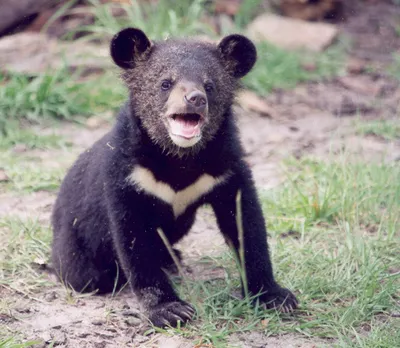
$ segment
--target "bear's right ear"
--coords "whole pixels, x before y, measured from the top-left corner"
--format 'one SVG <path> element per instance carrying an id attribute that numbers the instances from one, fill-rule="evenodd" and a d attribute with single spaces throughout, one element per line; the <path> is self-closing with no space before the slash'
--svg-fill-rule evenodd
<path id="1" fill-rule="evenodd" d="M 151 41 L 147 37 L 144 32 L 139 29 L 133 28 L 126 28 L 115 35 L 112 40 L 110 48 L 111 56 L 115 63 L 120 67 L 124 69 L 130 69 L 134 68 L 135 64 L 135 60 L 142 58 L 145 53 L 149 52 L 152 45 Z"/>

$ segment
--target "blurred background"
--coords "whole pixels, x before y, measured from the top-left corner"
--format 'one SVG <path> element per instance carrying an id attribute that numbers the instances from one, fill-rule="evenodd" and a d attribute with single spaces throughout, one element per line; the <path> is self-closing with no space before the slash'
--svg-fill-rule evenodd
<path id="1" fill-rule="evenodd" d="M 152 39 L 163 39 L 169 37 L 195 37 L 216 41 L 224 35 L 235 32 L 243 33 L 258 42 L 259 61 L 252 74 L 243 80 L 244 86 L 261 97 L 281 88 L 291 88 L 304 81 L 319 81 L 348 72 L 352 74 L 373 70 L 399 78 L 400 52 L 400 12 L 398 0 L 356 0 L 352 1 L 328 0 L 219 0 L 212 1 L 132 0 L 0 0 L 0 80 L 2 84 L 0 111 L 0 132 L 4 135 L 9 132 L 4 121 L 26 120 L 32 123 L 44 118 L 70 119 L 76 116 L 89 116 L 98 112 L 115 110 L 125 96 L 109 58 L 108 43 L 113 34 L 126 26 L 135 26 L 144 30 Z M 345 98 L 341 105 L 334 105 L 334 113 L 353 114 L 366 106 L 357 105 L 357 101 Z M 347 88 L 354 92 L 357 87 L 347 85 L 353 83 L 346 80 Z"/>

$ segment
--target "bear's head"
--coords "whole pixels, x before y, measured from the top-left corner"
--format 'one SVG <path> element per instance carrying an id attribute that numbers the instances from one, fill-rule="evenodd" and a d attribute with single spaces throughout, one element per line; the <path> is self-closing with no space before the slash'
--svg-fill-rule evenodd
<path id="1" fill-rule="evenodd" d="M 218 45 L 205 42 L 184 40 L 169 40 L 154 42 L 150 41 L 143 31 L 133 28 L 127 28 L 115 35 L 111 43 L 111 55 L 115 63 L 124 70 L 123 77 L 129 90 L 133 114 L 140 118 L 141 124 L 153 142 L 159 145 L 166 151 L 175 155 L 195 154 L 216 136 L 225 117 L 229 117 L 235 91 L 238 86 L 238 80 L 250 71 L 256 60 L 256 50 L 254 44 L 244 36 L 235 34 L 223 38 Z"/>

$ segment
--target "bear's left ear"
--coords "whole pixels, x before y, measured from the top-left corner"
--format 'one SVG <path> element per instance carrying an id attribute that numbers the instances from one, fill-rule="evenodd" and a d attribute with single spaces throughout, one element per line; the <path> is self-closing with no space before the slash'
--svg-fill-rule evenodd
<path id="1" fill-rule="evenodd" d="M 136 61 L 144 58 L 146 53 L 150 52 L 151 47 L 152 45 L 150 41 L 142 30 L 135 28 L 126 28 L 118 33 L 114 36 L 111 42 L 110 50 L 111 56 L 116 64 L 120 67 L 124 69 L 131 69 L 135 67 Z"/>
<path id="2" fill-rule="evenodd" d="M 238 34 L 235 34 L 224 37 L 218 46 L 223 64 L 228 71 L 232 75 L 236 78 L 240 78 L 244 76 L 251 70 L 255 63 L 257 58 L 257 54 L 255 46 L 249 39 L 244 36 Z"/>

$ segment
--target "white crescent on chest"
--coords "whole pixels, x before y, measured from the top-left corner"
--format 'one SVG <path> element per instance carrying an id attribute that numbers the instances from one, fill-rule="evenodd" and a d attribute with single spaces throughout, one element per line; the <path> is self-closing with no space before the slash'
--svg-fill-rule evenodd
<path id="1" fill-rule="evenodd" d="M 148 169 L 137 164 L 127 179 L 131 184 L 135 185 L 138 190 L 143 191 L 148 194 L 156 197 L 172 206 L 175 218 L 184 213 L 188 206 L 192 204 L 206 194 L 212 191 L 214 187 L 221 184 L 227 180 L 230 175 L 227 173 L 221 176 L 215 177 L 208 174 L 203 174 L 193 183 L 182 190 L 176 191 L 167 183 L 156 179 L 153 173 Z"/>

